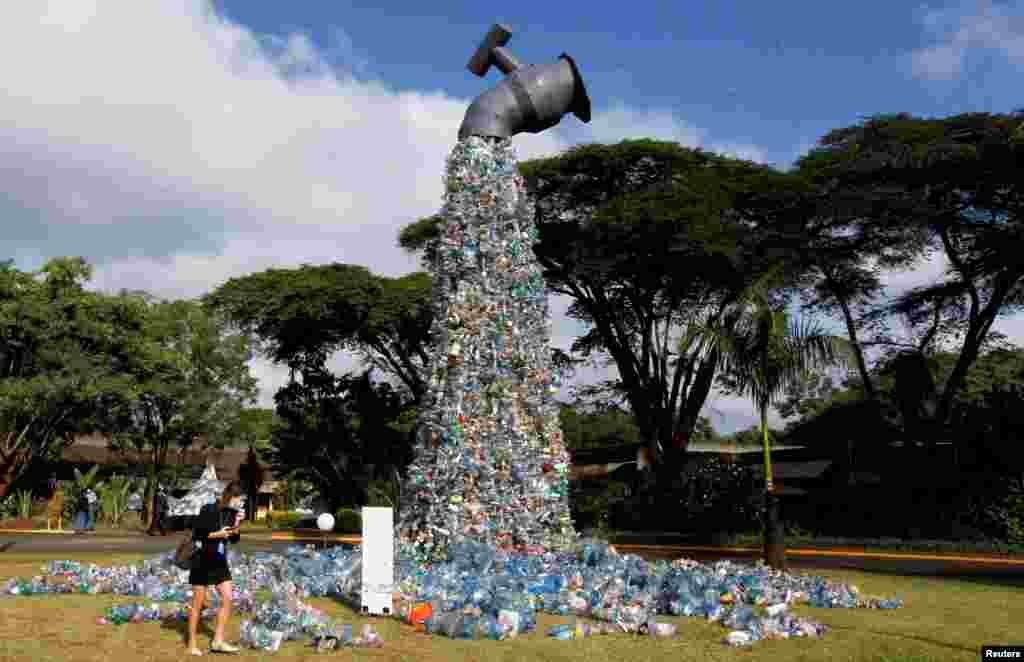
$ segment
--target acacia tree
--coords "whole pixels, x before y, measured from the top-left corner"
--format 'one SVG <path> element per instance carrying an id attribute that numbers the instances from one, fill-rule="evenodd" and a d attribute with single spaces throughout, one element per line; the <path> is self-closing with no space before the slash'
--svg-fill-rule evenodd
<path id="1" fill-rule="evenodd" d="M 757 275 L 772 271 L 781 282 L 787 275 L 773 268 L 784 256 L 759 251 L 753 225 L 741 218 L 735 208 L 743 192 L 770 186 L 789 186 L 790 179 L 766 176 L 772 172 L 767 167 L 686 148 L 674 143 L 630 139 L 616 145 L 580 145 L 557 157 L 520 163 L 520 169 L 536 202 L 539 236 L 533 246 L 551 291 L 573 298 L 568 314 L 591 327 L 571 348 L 585 357 L 606 352 L 620 376 L 607 387 L 623 396 L 658 464 L 661 484 L 678 479 L 686 444 L 695 429 L 722 359 L 720 352 L 696 336 L 686 336 L 685 329 L 719 321 Z M 398 242 L 408 251 L 422 251 L 425 262 L 435 254 L 440 219 L 434 215 L 404 227 Z M 680 334 L 689 339 L 683 343 L 676 342 Z"/>
<path id="2" fill-rule="evenodd" d="M 136 382 L 127 367 L 137 354 L 149 354 L 152 349 L 144 335 L 145 306 L 135 297 L 127 295 L 111 296 L 83 289 L 92 276 L 92 267 L 81 258 L 54 258 L 36 273 L 18 271 L 11 262 L 0 263 L 0 497 L 5 496 L 11 485 L 35 460 L 55 458 L 80 435 L 94 430 L 105 399 L 130 393 Z"/>
<path id="3" fill-rule="evenodd" d="M 1024 303 L 1024 263 L 1018 258 L 1024 248 L 1024 226 L 1021 215 L 1024 204 L 1024 114 L 1017 112 L 1006 115 L 975 113 L 940 119 L 923 119 L 904 114 L 873 117 L 857 125 L 834 130 L 820 140 L 821 147 L 800 160 L 802 173 L 833 192 L 838 214 L 851 221 L 856 234 L 865 238 L 889 237 L 908 246 L 926 236 L 928 247 L 941 251 L 950 265 L 944 280 L 906 292 L 879 314 L 903 315 L 913 330 L 923 330 L 915 354 L 921 355 L 941 337 L 959 340 L 958 360 L 937 395 L 933 412 L 928 413 L 915 432 L 932 442 L 939 436 L 925 433 L 948 425 L 956 396 L 963 385 L 965 375 L 982 350 L 996 318 L 1016 312 Z M 906 357 L 902 364 L 920 374 L 921 358 Z M 908 404 L 907 413 L 920 407 Z"/>
<path id="4" fill-rule="evenodd" d="M 870 377 L 866 350 L 879 346 L 890 348 L 907 346 L 892 338 L 889 324 L 893 313 L 877 300 L 883 292 L 880 276 L 883 269 L 906 270 L 929 253 L 927 238 L 921 230 L 915 234 L 903 228 L 900 233 L 880 232 L 867 235 L 857 231 L 844 203 L 847 192 L 815 179 L 814 175 L 799 169 L 795 172 L 777 176 L 795 178 L 788 187 L 768 187 L 750 192 L 740 208 L 760 228 L 762 250 L 783 250 L 794 263 L 790 268 L 795 275 L 803 312 L 809 315 L 825 314 L 839 318 L 845 329 L 854 364 L 864 385 L 867 399 L 877 403 L 878 394 Z M 922 340 L 926 344 L 936 338 L 930 337 Z"/>
<path id="5" fill-rule="evenodd" d="M 324 363 L 334 351 L 347 350 L 357 353 L 365 363 L 400 381 L 417 401 L 425 392 L 429 345 L 429 331 L 433 313 L 430 306 L 431 283 L 429 274 L 413 273 L 396 279 L 374 275 L 364 267 L 334 263 L 320 266 L 304 265 L 297 269 L 273 269 L 230 280 L 205 296 L 203 301 L 209 308 L 221 311 L 235 324 L 260 339 L 262 352 L 273 362 L 289 366 L 293 373 L 311 365 L 311 357 L 323 357 Z"/>

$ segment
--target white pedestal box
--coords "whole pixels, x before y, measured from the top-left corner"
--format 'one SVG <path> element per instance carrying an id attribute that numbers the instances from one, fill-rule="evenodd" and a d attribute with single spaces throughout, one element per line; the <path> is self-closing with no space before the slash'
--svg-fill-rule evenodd
<path id="1" fill-rule="evenodd" d="M 394 578 L 394 544 L 393 509 L 386 507 L 362 507 L 362 574 L 361 605 L 363 613 L 379 615 L 391 615 Z"/>

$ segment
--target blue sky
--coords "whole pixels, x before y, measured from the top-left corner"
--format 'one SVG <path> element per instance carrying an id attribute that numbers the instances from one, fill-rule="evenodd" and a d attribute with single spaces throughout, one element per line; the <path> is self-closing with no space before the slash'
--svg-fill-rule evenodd
<path id="1" fill-rule="evenodd" d="M 927 51 L 943 47 L 961 28 L 960 20 L 976 18 L 984 5 L 890 1 L 753 3 L 749 2 L 670 2 L 602 3 L 519 1 L 497 5 L 501 14 L 491 14 L 478 2 L 345 2 L 267 3 L 230 0 L 218 4 L 226 14 L 261 32 L 304 31 L 320 47 L 331 50 L 339 65 L 404 91 L 442 90 L 449 95 L 471 98 L 485 89 L 483 83 L 464 69 L 465 62 L 492 21 L 512 27 L 511 49 L 523 60 L 541 64 L 566 51 L 576 59 L 591 89 L 595 110 L 624 106 L 669 113 L 722 142 L 757 145 L 771 162 L 786 166 L 807 146 L 830 129 L 856 122 L 863 115 L 887 111 L 939 116 L 971 111 L 1004 112 L 1023 100 L 1015 93 L 1020 75 L 1019 63 L 999 54 L 1000 43 L 1021 53 L 1021 32 L 1007 31 L 1007 39 L 984 45 L 979 20 L 967 25 L 976 32 L 958 72 L 950 71 L 951 53 Z M 993 22 L 1010 21 L 1011 5 L 993 5 Z M 1018 29 L 1024 16 L 1015 15 Z"/>
<path id="2" fill-rule="evenodd" d="M 381 274 L 398 275 L 418 268 L 395 244 L 399 227 L 440 207 L 444 161 L 469 102 L 501 76 L 494 70 L 483 81 L 465 70 L 467 60 L 492 22 L 512 27 L 511 50 L 524 62 L 545 63 L 567 51 L 581 67 L 593 104 L 593 122 L 585 126 L 572 117 L 543 134 L 514 138 L 521 160 L 556 154 L 574 144 L 644 137 L 669 140 L 786 167 L 825 132 L 884 111 L 943 116 L 969 111 L 1006 112 L 1024 104 L 1018 93 L 1024 55 L 1024 6 L 1020 3 L 791 2 L 774 4 L 729 2 L 547 3 L 524 1 L 495 5 L 455 2 L 303 2 L 108 0 L 38 0 L 5 7 L 6 38 L 0 43 L 0 243 L 21 268 L 35 268 L 52 255 L 83 255 L 97 266 L 97 289 L 144 288 L 166 297 L 195 297 L 229 278 L 266 269 L 339 261 L 364 265 Z M 743 401 L 716 396 L 707 410 L 719 430 L 729 432 L 754 423 L 753 409 Z M 889 296 L 942 275 L 942 260 L 929 260 L 907 273 L 885 275 Z M 563 315 L 569 301 L 552 296 L 553 344 L 566 348 L 581 329 Z M 287 377 L 281 368 L 256 360 L 263 405 Z M 1024 323 L 1011 319 L 998 321 L 995 328 L 1024 343 Z M 353 366 L 351 357 L 339 354 L 331 364 L 342 370 Z M 579 376 L 584 382 L 610 375 L 597 368 Z"/>

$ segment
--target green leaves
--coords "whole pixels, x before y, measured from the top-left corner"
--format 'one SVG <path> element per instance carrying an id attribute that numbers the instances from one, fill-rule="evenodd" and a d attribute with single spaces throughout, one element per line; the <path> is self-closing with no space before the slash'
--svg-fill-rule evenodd
<path id="1" fill-rule="evenodd" d="M 128 499 L 135 487 L 135 483 L 129 477 L 114 475 L 109 478 L 106 484 L 96 490 L 101 506 L 101 511 L 111 524 L 115 526 L 119 525 L 123 516 L 127 509 Z"/>
<path id="2" fill-rule="evenodd" d="M 141 348 L 139 330 L 144 323 L 143 307 L 134 296 L 113 296 L 87 291 L 82 287 L 91 275 L 92 267 L 80 258 L 53 258 L 36 274 L 21 272 L 6 264 L 0 267 L 0 495 L 33 459 L 52 456 L 72 441 L 75 435 L 92 430 L 103 399 L 131 388 L 132 380 L 125 371 Z"/>
<path id="3" fill-rule="evenodd" d="M 432 313 L 430 308 L 431 282 L 428 274 L 416 273 L 393 279 L 374 275 L 363 267 L 335 263 L 322 266 L 305 266 L 294 270 L 274 269 L 229 281 L 203 299 L 207 308 L 221 312 L 240 328 L 257 336 L 264 352 L 270 359 L 299 371 L 322 367 L 334 351 L 344 349 L 358 352 L 366 363 L 398 378 L 418 397 L 426 390 L 424 381 Z"/>
<path id="4" fill-rule="evenodd" d="M 16 498 L 18 517 L 23 519 L 27 519 L 31 516 L 32 502 L 32 491 L 25 489 L 16 493 Z"/>
<path id="5" fill-rule="evenodd" d="M 131 378 L 130 387 L 105 395 L 103 411 L 97 418 L 97 427 L 109 437 L 114 447 L 129 448 L 148 453 L 157 466 L 162 466 L 171 447 L 187 448 L 200 436 L 210 448 L 232 445 L 244 406 L 255 401 L 257 388 L 248 366 L 254 352 L 246 333 L 231 328 L 223 316 L 192 301 L 147 303 L 138 344 L 140 349 L 125 359 L 124 370 Z"/>

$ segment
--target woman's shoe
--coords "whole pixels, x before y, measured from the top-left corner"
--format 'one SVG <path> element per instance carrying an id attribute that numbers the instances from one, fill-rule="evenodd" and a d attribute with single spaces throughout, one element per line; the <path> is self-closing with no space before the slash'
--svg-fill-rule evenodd
<path id="1" fill-rule="evenodd" d="M 222 641 L 213 641 L 211 644 L 211 649 L 213 652 L 226 653 L 238 653 L 239 649 L 226 643 Z"/>
<path id="2" fill-rule="evenodd" d="M 200 650 L 196 648 L 192 648 L 189 650 L 189 654 L 193 656 L 202 656 L 203 654 L 204 653 Z"/>

